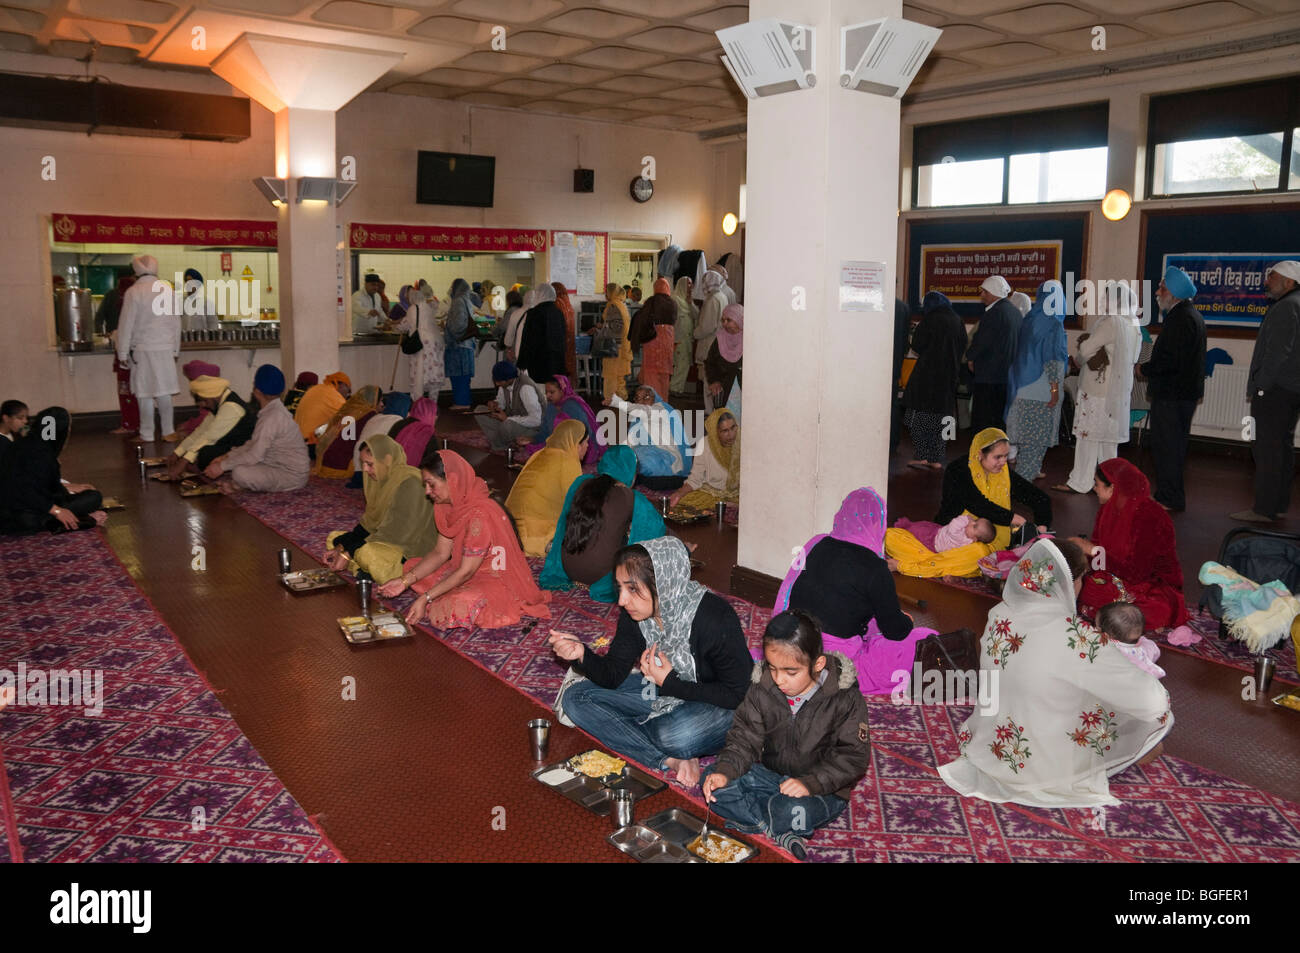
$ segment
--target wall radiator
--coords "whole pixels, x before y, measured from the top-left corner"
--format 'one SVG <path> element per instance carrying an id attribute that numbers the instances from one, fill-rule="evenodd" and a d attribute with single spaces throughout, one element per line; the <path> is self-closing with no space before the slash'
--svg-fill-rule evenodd
<path id="1" fill-rule="evenodd" d="M 1240 439 L 1243 426 L 1242 420 L 1249 414 L 1249 402 L 1247 398 L 1248 366 L 1216 365 L 1212 376 L 1206 379 L 1204 396 L 1193 418 L 1192 425 L 1236 432 L 1236 439 Z"/>

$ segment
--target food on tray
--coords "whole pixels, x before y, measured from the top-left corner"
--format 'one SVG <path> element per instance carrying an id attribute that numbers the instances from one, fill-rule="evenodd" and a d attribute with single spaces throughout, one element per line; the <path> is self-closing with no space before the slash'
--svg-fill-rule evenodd
<path id="1" fill-rule="evenodd" d="M 593 778 L 598 778 L 613 774 L 619 774 L 626 765 L 625 761 L 607 754 L 598 750 L 593 749 L 570 759 L 569 764 L 574 770 Z"/>
<path id="2" fill-rule="evenodd" d="M 380 638 L 399 638 L 406 635 L 406 628 L 401 622 L 395 621 L 383 625 L 376 623 L 374 627 L 376 632 Z"/>
<path id="3" fill-rule="evenodd" d="M 345 617 L 340 619 L 339 623 L 344 626 L 349 628 L 362 627 L 368 627 L 370 620 L 362 616 L 356 616 L 352 617 Z"/>
<path id="4" fill-rule="evenodd" d="M 1273 700 L 1279 705 L 1296 711 L 1300 711 L 1300 697 L 1293 693 L 1290 693 L 1279 696 Z"/>
<path id="5" fill-rule="evenodd" d="M 565 782 L 573 779 L 574 773 L 562 767 L 555 767 L 537 776 L 538 780 L 549 786 L 557 786 Z"/>
<path id="6" fill-rule="evenodd" d="M 686 845 L 688 851 L 711 863 L 736 863 L 742 861 L 750 850 L 740 842 L 714 831 L 710 831 L 707 837 L 702 839 L 698 837 Z"/>

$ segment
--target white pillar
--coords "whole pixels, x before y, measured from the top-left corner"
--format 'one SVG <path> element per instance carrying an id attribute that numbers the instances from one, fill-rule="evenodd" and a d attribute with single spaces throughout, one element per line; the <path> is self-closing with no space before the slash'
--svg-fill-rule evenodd
<path id="1" fill-rule="evenodd" d="M 336 270 L 336 209 L 332 203 L 296 201 L 296 180 L 302 177 L 336 177 L 335 112 L 284 107 L 275 117 L 276 176 L 290 180 L 286 204 L 279 211 L 279 263 L 281 294 L 281 358 L 286 377 L 291 380 L 301 371 L 313 371 L 322 377 L 340 368 L 339 334 L 350 335 L 350 324 L 338 314 Z"/>
<path id="2" fill-rule="evenodd" d="M 739 566 L 781 578 L 790 566 L 791 550 L 817 533 L 827 531 L 843 497 L 858 486 L 871 486 L 886 496 L 898 214 L 899 100 L 843 89 L 839 84 L 839 27 L 902 12 L 899 0 L 750 0 L 750 19 L 772 17 L 817 27 L 814 88 L 751 101 L 748 107 L 746 337 Z M 879 313 L 839 312 L 839 272 L 843 261 L 884 261 L 885 306 Z M 800 287 L 806 295 L 806 311 L 791 308 Z"/>
<path id="3" fill-rule="evenodd" d="M 332 202 L 296 202 L 299 178 L 336 178 L 335 113 L 401 60 L 404 54 L 361 49 L 245 33 L 212 62 L 213 71 L 275 114 L 275 177 L 288 180 L 286 202 L 279 210 L 278 249 L 282 369 L 289 380 L 305 369 L 323 376 L 339 369 L 339 338 L 350 336 L 350 320 L 338 312 L 336 210 Z"/>

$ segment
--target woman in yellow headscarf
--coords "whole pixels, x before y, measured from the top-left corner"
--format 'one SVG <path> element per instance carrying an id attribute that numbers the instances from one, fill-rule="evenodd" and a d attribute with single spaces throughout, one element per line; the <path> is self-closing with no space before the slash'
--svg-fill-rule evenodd
<path id="1" fill-rule="evenodd" d="M 364 427 L 373 416 L 382 411 L 382 393 L 379 387 L 368 384 L 352 394 L 332 416 L 325 431 L 318 440 L 315 461 L 312 472 L 319 476 L 332 479 L 348 479 L 352 475 L 354 467 L 354 451 Z"/>
<path id="2" fill-rule="evenodd" d="M 554 535 L 567 492 L 575 479 L 582 475 L 582 461 L 588 446 L 587 430 L 584 422 L 570 419 L 558 424 L 542 449 L 530 457 L 516 479 L 505 505 L 516 523 L 525 555 L 544 557 Z"/>
<path id="3" fill-rule="evenodd" d="M 624 303 L 625 293 L 621 286 L 612 282 L 607 284 L 605 294 L 607 303 L 602 315 L 601 324 L 610 327 L 617 335 L 619 350 L 616 357 L 603 357 L 601 371 L 603 383 L 603 397 L 607 401 L 613 393 L 625 398 L 626 380 L 631 371 L 632 349 L 629 334 L 631 324 L 629 314 Z"/>
<path id="4" fill-rule="evenodd" d="M 1010 444 L 1007 435 L 997 428 L 986 428 L 973 437 L 966 460 L 953 460 L 945 469 L 940 510 L 934 522 L 943 526 L 965 513 L 973 519 L 987 519 L 995 525 L 996 535 L 992 543 L 972 542 L 954 549 L 934 553 L 913 530 L 896 526 L 885 531 L 885 549 L 893 569 L 906 575 L 924 577 L 977 575 L 979 558 L 1009 547 L 1012 528 L 1025 524 L 1026 518 L 1012 511 L 1017 504 L 1031 509 L 1040 532 L 1045 532 L 1052 519 L 1051 503 L 1047 495 L 1006 465 Z"/>
<path id="5" fill-rule="evenodd" d="M 433 549 L 439 538 L 433 508 L 426 502 L 420 470 L 407 464 L 404 449 L 388 435 L 376 435 L 366 441 L 359 454 L 364 475 L 365 510 L 358 525 L 350 531 L 329 533 L 324 560 L 329 568 L 339 571 L 346 569 L 353 573 L 365 570 L 379 585 L 402 575 L 402 559 L 422 556 Z"/>
<path id="6" fill-rule="evenodd" d="M 739 502 L 740 454 L 740 427 L 732 413 L 723 407 L 710 414 L 705 423 L 706 439 L 698 445 L 689 476 L 684 485 L 670 496 L 670 503 L 708 511 L 718 502 Z"/>

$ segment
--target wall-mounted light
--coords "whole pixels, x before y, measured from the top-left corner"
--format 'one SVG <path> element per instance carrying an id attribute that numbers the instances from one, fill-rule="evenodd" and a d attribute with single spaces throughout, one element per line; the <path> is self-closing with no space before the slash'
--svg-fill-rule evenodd
<path id="1" fill-rule="evenodd" d="M 1104 197 L 1101 204 L 1102 212 L 1106 219 L 1117 222 L 1123 220 L 1129 212 L 1132 206 L 1132 199 L 1128 192 L 1123 189 L 1117 188 L 1109 191 Z"/>
<path id="2" fill-rule="evenodd" d="M 281 207 L 285 204 L 287 193 L 287 184 L 284 178 L 260 177 L 252 180 L 254 185 L 265 198 L 275 207 Z"/>
<path id="3" fill-rule="evenodd" d="M 296 203 L 331 203 L 337 207 L 342 203 L 356 186 L 357 182 L 331 178 L 313 177 L 302 177 L 297 180 Z"/>
<path id="4" fill-rule="evenodd" d="M 736 232 L 738 225 L 738 218 L 734 213 L 728 212 L 723 216 L 722 223 L 722 230 L 725 236 L 731 236 Z"/>

